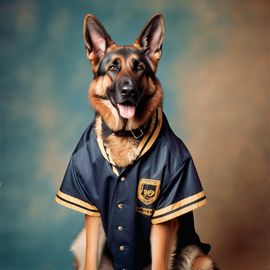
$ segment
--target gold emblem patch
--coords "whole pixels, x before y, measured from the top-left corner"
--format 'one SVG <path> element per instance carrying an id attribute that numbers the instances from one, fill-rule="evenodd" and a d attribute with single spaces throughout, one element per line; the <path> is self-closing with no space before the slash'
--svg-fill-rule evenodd
<path id="1" fill-rule="evenodd" d="M 139 182 L 138 189 L 137 193 L 138 199 L 146 205 L 153 204 L 151 203 L 155 202 L 158 197 L 160 190 L 160 181 L 158 180 L 142 178 Z"/>

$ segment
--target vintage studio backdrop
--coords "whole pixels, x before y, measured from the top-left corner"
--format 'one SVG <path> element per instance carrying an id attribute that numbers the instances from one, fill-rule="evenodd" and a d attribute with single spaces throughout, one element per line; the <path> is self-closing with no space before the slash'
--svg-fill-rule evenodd
<path id="1" fill-rule="evenodd" d="M 0 1 L 1 23 L 1 96 L 0 100 L 1 118 L 0 236 L 0 268 L 4 270 L 25 269 L 29 270 L 72 269 L 72 258 L 68 250 L 69 245 L 83 223 L 84 216 L 64 208 L 54 203 L 53 199 L 61 181 L 69 158 L 82 132 L 93 118 L 93 113 L 87 103 L 87 89 L 92 76 L 86 59 L 82 36 L 82 22 L 84 14 L 91 12 L 101 20 L 113 38 L 120 44 L 133 42 L 150 16 L 159 12 L 165 15 L 166 33 L 162 59 L 159 66 L 158 75 L 162 82 L 165 94 L 164 109 L 175 131 L 185 142 L 191 150 L 208 197 L 208 205 L 196 211 L 197 228 L 203 240 L 212 244 L 212 254 L 222 269 L 270 269 L 270 210 L 269 197 L 270 193 L 269 164 L 270 149 L 269 145 L 270 37 L 270 1 L 232 1 L 216 1 L 205 0 L 197 1 L 149 0 L 126 1 L 84 0 L 24 0 Z"/>

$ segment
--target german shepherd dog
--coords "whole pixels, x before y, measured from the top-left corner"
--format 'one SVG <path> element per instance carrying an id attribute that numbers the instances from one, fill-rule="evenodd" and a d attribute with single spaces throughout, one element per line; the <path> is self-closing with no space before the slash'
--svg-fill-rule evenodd
<path id="1" fill-rule="evenodd" d="M 154 127 L 152 121 L 149 125 L 149 121 L 158 108 L 162 108 L 163 91 L 160 83 L 155 74 L 162 52 L 162 44 L 164 36 L 164 20 L 162 14 L 155 15 L 144 28 L 133 45 L 123 46 L 116 45 L 97 18 L 88 13 L 84 19 L 84 28 L 83 32 L 86 49 L 86 54 L 91 63 L 93 75 L 93 80 L 90 85 L 89 92 L 89 100 L 96 113 L 95 123 L 94 127 L 97 139 L 103 143 L 110 158 L 118 168 L 125 168 L 133 164 L 139 153 L 138 147 L 146 129 L 151 131 Z M 175 218 L 159 224 L 151 225 L 151 232 L 149 236 L 151 247 L 151 264 L 143 269 L 165 270 L 169 269 L 188 270 L 207 270 L 216 269 L 215 265 L 211 258 L 196 245 L 188 245 L 180 250 L 176 251 L 177 233 L 178 229 L 182 224 Z M 100 216 L 86 216 L 85 226 L 73 243 L 71 249 L 75 257 L 75 268 L 80 270 L 107 269 L 113 269 L 112 262 L 103 252 L 106 240 Z M 104 134 L 104 130 L 100 122 L 101 118 L 110 134 Z M 138 269 L 135 265 L 134 269 Z"/>

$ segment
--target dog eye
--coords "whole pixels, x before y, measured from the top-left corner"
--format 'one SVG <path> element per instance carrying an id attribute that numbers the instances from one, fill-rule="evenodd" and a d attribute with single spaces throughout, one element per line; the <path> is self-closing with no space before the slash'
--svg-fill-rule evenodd
<path id="1" fill-rule="evenodd" d="M 118 67 L 114 65 L 110 65 L 108 69 L 110 71 L 114 71 L 114 72 L 119 70 L 119 68 Z"/>
<path id="2" fill-rule="evenodd" d="M 134 70 L 137 72 L 144 70 L 144 68 L 142 64 L 139 64 L 134 66 Z"/>
<path id="3" fill-rule="evenodd" d="M 138 65 L 136 69 L 138 71 L 139 71 L 143 70 L 143 66 L 142 65 Z"/>

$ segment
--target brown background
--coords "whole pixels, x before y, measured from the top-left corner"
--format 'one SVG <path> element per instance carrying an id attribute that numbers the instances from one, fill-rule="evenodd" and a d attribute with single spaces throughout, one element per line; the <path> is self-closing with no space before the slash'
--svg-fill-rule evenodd
<path id="1" fill-rule="evenodd" d="M 174 79 L 185 89 L 177 101 L 180 111 L 184 109 L 184 121 L 178 125 L 186 131 L 186 142 L 191 149 L 208 196 L 209 206 L 195 212 L 199 231 L 212 243 L 213 249 L 212 255 L 216 258 L 222 269 L 270 269 L 270 90 L 270 1 L 249 1 L 219 2 L 214 6 L 197 1 L 198 26 L 182 61 L 173 68 L 177 74 Z M 210 43 L 214 38 L 221 42 L 222 49 L 217 52 L 209 50 Z M 230 21 L 226 26 L 215 22 L 219 16 L 223 16 Z"/>

